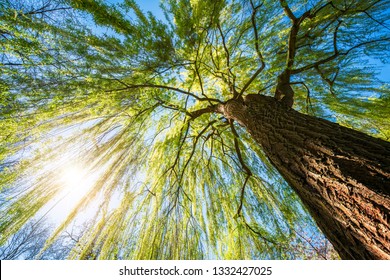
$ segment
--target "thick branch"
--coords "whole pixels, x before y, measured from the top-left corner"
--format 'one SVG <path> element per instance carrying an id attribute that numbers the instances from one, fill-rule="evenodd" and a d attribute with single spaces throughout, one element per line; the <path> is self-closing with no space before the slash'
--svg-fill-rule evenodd
<path id="1" fill-rule="evenodd" d="M 209 113 L 217 112 L 218 106 L 219 105 L 213 105 L 200 109 L 190 112 L 189 113 L 190 117 L 191 115 L 191 119 L 195 119 L 199 117 L 204 114 Z"/>
<path id="2" fill-rule="evenodd" d="M 292 12 L 286 1 L 287 0 L 280 0 L 280 3 L 284 10 L 284 11 L 286 14 L 293 22 L 297 20 L 297 19 L 293 13 Z"/>
<path id="3" fill-rule="evenodd" d="M 285 0 L 279 0 L 285 12 L 292 22 L 292 24 L 289 35 L 288 44 L 287 56 L 286 63 L 286 67 L 282 73 L 278 77 L 277 86 L 275 92 L 275 98 L 280 101 L 288 107 L 292 107 L 294 100 L 294 92 L 291 87 L 290 82 L 291 70 L 294 64 L 295 57 L 297 50 L 297 43 L 298 33 L 301 25 L 303 21 L 307 18 L 312 17 L 311 10 L 308 10 L 302 14 L 299 18 L 295 17 Z"/>
<path id="4" fill-rule="evenodd" d="M 288 48 L 287 57 L 286 68 L 288 72 L 292 67 L 293 66 L 296 53 L 297 45 L 297 35 L 302 22 L 307 18 L 310 16 L 310 10 L 308 10 L 300 17 L 294 20 L 290 31 L 288 43 Z"/>

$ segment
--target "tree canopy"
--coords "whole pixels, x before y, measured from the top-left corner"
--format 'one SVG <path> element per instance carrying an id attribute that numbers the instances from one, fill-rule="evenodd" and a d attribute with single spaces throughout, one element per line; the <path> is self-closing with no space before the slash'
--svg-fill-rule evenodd
<path id="1" fill-rule="evenodd" d="M 349 0 L 319 1 L 195 0 L 162 0 L 163 19 L 142 10 L 136 1 L 64 0 L 17 1 L 5 0 L 0 5 L 0 183 L 1 195 L 0 244 L 4 244 L 32 218 L 43 215 L 65 200 L 66 215 L 46 243 L 47 248 L 84 213 L 93 221 L 69 254 L 69 258 L 94 259 L 198 259 L 305 258 L 312 252 L 318 258 L 327 258 L 326 242 L 295 194 L 268 160 L 261 148 L 240 125 L 214 112 L 217 105 L 249 94 L 276 95 L 279 80 L 287 78 L 294 91 L 294 110 L 336 122 L 386 140 L 390 138 L 390 90 L 387 82 L 379 79 L 380 64 L 389 64 L 390 50 L 390 0 L 353 1 Z"/>

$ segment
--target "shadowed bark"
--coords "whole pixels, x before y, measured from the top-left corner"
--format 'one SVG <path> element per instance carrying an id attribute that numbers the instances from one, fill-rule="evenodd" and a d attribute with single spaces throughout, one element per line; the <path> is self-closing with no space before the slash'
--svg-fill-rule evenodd
<path id="1" fill-rule="evenodd" d="M 253 137 L 262 147 L 272 163 L 296 192 L 315 220 L 320 228 L 330 241 L 343 259 L 390 259 L 390 143 L 322 119 L 302 114 L 286 106 L 274 98 L 260 95 L 248 95 L 242 100 L 232 100 L 218 107 L 217 111 L 229 119 L 233 119 L 245 127 Z"/>

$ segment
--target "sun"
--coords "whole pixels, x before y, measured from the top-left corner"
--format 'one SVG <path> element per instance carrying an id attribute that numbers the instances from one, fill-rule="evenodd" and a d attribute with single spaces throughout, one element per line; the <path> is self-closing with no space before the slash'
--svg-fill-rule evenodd
<path id="1" fill-rule="evenodd" d="M 98 176 L 90 170 L 85 162 L 80 162 L 68 161 L 56 169 L 56 184 L 59 189 L 58 199 L 54 204 L 49 207 L 50 217 L 55 224 L 61 224 L 75 208 L 94 186 Z M 82 212 L 87 209 L 83 208 L 78 213 L 78 215 L 93 215 L 88 212 Z"/>
<path id="2" fill-rule="evenodd" d="M 76 188 L 81 187 L 85 184 L 86 174 L 85 169 L 79 165 L 75 164 L 71 165 L 63 168 L 60 172 L 60 181 L 64 188 L 68 189 L 72 189 Z"/>

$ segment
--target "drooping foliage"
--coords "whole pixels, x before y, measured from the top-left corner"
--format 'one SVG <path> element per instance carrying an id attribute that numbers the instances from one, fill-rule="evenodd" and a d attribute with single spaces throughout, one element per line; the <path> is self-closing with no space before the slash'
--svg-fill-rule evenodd
<path id="1" fill-rule="evenodd" d="M 325 242 L 296 196 L 265 157 L 261 149 L 240 126 L 211 111 L 210 107 L 247 94 L 264 94 L 273 96 L 281 73 L 288 71 L 294 92 L 294 109 L 344 124 L 385 139 L 390 138 L 389 87 L 377 78 L 378 60 L 388 64 L 390 1 L 226 1 L 166 0 L 160 5 L 166 18 L 158 18 L 149 12 L 145 13 L 134 0 L 113 3 L 97 0 L 74 1 L 69 0 L 14 1 L 6 0 L 0 4 L 0 132 L 0 181 L 1 195 L 0 244 L 4 243 L 31 219 L 57 210 L 58 226 L 46 243 L 47 249 L 74 221 L 88 219 L 93 221 L 70 253 L 69 258 L 96 259 L 191 259 L 214 258 L 234 259 L 269 258 L 305 258 L 312 247 L 317 258 L 328 257 L 320 242 Z"/>

